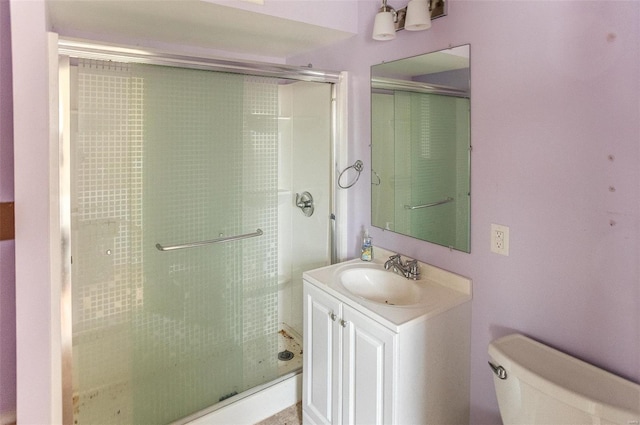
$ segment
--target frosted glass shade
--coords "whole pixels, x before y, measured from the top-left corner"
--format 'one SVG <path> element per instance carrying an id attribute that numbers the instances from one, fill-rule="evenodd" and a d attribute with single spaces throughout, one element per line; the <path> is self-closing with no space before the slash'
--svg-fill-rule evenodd
<path id="1" fill-rule="evenodd" d="M 390 12 L 379 12 L 375 17 L 373 33 L 372 39 L 377 40 L 384 41 L 393 39 L 396 37 L 394 21 L 393 14 Z"/>
<path id="2" fill-rule="evenodd" d="M 431 26 L 431 19 L 428 0 L 412 0 L 408 3 L 404 29 L 411 31 L 428 30 Z"/>

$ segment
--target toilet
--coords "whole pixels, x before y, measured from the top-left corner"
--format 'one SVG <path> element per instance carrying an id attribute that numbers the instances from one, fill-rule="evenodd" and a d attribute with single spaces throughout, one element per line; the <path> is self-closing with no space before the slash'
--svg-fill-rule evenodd
<path id="1" fill-rule="evenodd" d="M 505 425 L 517 424 L 528 425 L 542 424 L 547 425 L 584 424 L 603 425 L 607 424 L 626 425 L 640 425 L 640 385 L 629 381 L 519 334 L 513 334 L 498 339 L 490 343 L 488 350 L 490 359 L 489 364 L 494 373 L 494 383 L 501 416 Z"/>

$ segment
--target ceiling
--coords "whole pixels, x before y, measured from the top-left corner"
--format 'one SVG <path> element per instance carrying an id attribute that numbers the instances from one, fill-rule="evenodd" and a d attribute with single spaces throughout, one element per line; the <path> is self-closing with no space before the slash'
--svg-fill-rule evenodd
<path id="1" fill-rule="evenodd" d="M 189 0 L 129 0 L 125 1 L 103 0 L 47 0 L 51 30 L 67 37 L 88 38 L 102 41 L 127 40 L 131 43 L 146 45 L 150 43 L 165 43 L 265 57 L 285 58 L 326 46 L 353 36 L 352 33 L 203 1 Z"/>

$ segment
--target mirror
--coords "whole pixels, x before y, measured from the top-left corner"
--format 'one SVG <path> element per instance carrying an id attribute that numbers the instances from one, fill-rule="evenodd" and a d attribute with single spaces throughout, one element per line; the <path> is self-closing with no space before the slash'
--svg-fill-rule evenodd
<path id="1" fill-rule="evenodd" d="M 465 45 L 449 49 L 371 66 L 372 142 L 371 199 L 372 225 L 387 230 L 470 253 L 469 231 L 470 227 L 470 45 Z"/>

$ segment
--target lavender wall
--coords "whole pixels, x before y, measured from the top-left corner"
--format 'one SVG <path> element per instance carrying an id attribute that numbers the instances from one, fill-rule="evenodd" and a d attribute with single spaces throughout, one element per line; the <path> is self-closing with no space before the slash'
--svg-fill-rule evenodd
<path id="1" fill-rule="evenodd" d="M 14 241 L 0 241 L 0 424 L 4 419 L 11 420 L 15 414 L 16 394 L 16 387 L 15 302 L 15 268 Z M 9 0 L 0 0 L 0 173 L 0 202 L 6 202 L 13 201 L 14 192 L 13 187 L 13 142 L 11 68 L 11 40 L 9 20 Z"/>
<path id="2" fill-rule="evenodd" d="M 474 286 L 472 349 L 472 424 L 500 423 L 490 375 L 486 365 L 486 348 L 490 340 L 512 330 L 523 332 L 640 383 L 640 168 L 640 3 L 633 1 L 599 2 L 582 1 L 526 2 L 450 0 L 449 16 L 436 20 L 429 32 L 399 33 L 398 39 L 386 43 L 370 41 L 371 24 L 380 0 L 359 0 L 359 35 L 337 46 L 292 59 L 288 63 L 350 71 L 350 158 L 343 166 L 359 158 L 369 163 L 369 65 L 466 43 L 472 45 L 472 254 L 464 254 L 372 228 L 374 243 L 473 278 Z M 51 291 L 49 216 L 48 113 L 44 0 L 13 1 L 11 13 L 16 23 L 13 56 L 15 111 L 16 210 L 18 290 L 18 418 L 20 423 L 53 423 L 59 416 L 59 374 L 51 354 L 59 349 L 53 336 L 56 296 Z M 364 177 L 350 190 L 351 254 L 357 252 L 359 228 L 369 225 L 369 184 Z M 490 223 L 511 226 L 511 256 L 503 257 L 489 252 Z M 5 107 L 7 37 L 6 0 L 0 0 L 0 55 L 2 90 L 0 105 Z M 6 148 L 5 121 L 0 121 L 1 150 Z M 0 332 L 4 343 L 6 322 L 2 317 Z"/>
<path id="3" fill-rule="evenodd" d="M 472 369 L 471 386 L 472 424 L 500 423 L 486 352 L 490 340 L 513 331 L 521 332 L 640 383 L 640 150 L 640 2 L 543 2 L 449 1 L 449 16 L 434 21 L 431 31 L 415 33 L 401 32 L 393 42 L 376 42 L 370 39 L 371 26 L 379 1 L 360 1 L 360 35 L 337 46 L 288 60 L 292 64 L 313 63 L 314 67 L 350 71 L 351 98 L 349 128 L 351 142 L 349 163 L 358 158 L 369 164 L 370 110 L 368 83 L 370 65 L 462 44 L 471 43 L 472 137 L 472 185 L 471 255 L 373 229 L 374 243 L 473 278 Z M 367 178 L 350 190 L 350 254 L 356 254 L 361 226 L 370 227 L 370 190 Z M 490 223 L 510 226 L 510 257 L 490 253 Z"/>

